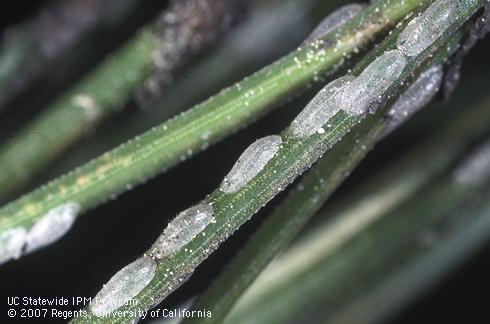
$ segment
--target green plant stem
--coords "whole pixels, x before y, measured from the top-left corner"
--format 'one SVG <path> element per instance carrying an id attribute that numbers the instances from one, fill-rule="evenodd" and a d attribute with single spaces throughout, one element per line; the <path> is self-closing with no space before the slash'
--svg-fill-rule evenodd
<path id="1" fill-rule="evenodd" d="M 239 76 L 246 75 L 261 68 L 278 57 L 293 50 L 307 35 L 313 28 L 318 19 L 311 18 L 320 12 L 329 12 L 336 8 L 343 0 L 331 1 L 327 3 L 319 0 L 310 0 L 299 3 L 295 0 L 268 2 L 252 11 L 250 17 L 234 30 L 228 33 L 217 49 L 204 59 L 194 63 L 172 83 L 165 87 L 165 94 L 155 105 L 155 109 L 148 109 L 144 114 L 136 112 L 124 114 L 123 121 L 106 123 L 103 128 L 98 128 L 96 137 L 92 136 L 84 141 L 84 145 L 77 146 L 62 162 L 52 166 L 42 176 L 40 183 L 44 182 L 68 171 L 134 136 L 159 124 L 189 106 L 208 96 L 239 79 Z M 269 20 L 272 14 L 277 18 L 273 21 Z M 124 130 L 120 130 L 120 123 L 124 123 Z M 165 107 L 165 109 L 156 109 L 158 107 Z"/>
<path id="2" fill-rule="evenodd" d="M 24 196 L 0 209 L 0 230 L 20 226 L 29 226 L 51 209 L 65 202 L 73 201 L 80 204 L 82 213 L 116 196 L 132 186 L 143 182 L 197 151 L 204 145 L 216 142 L 264 113 L 293 92 L 313 81 L 316 76 L 331 70 L 344 60 L 346 54 L 354 51 L 419 6 L 422 1 L 406 1 L 402 3 L 383 0 L 375 3 L 360 16 L 339 31 L 335 31 L 325 37 L 326 42 L 335 42 L 336 46 L 321 48 L 309 46 L 300 49 L 191 109 L 75 170 Z M 306 62 L 311 55 L 316 59 Z M 296 64 L 297 59 L 306 64 Z M 336 134 L 335 141 L 342 134 Z M 341 121 L 346 116 L 338 116 Z M 349 119 L 349 123 L 357 121 Z M 50 122 L 46 124 L 55 127 Z"/>
<path id="3" fill-rule="evenodd" d="M 362 123 L 361 127 L 355 128 L 352 132 L 356 136 L 347 136 L 322 158 L 305 176 L 290 195 L 283 201 L 265 221 L 247 244 L 232 261 L 226 267 L 225 272 L 220 275 L 196 302 L 192 309 L 197 310 L 207 309 L 211 311 L 214 316 L 205 318 L 186 318 L 182 323 L 221 323 L 238 299 L 277 253 L 290 241 L 323 204 L 325 200 L 350 173 L 381 136 L 381 132 L 384 128 L 384 123 L 378 119 L 371 118 Z"/>
<path id="4" fill-rule="evenodd" d="M 217 323 L 221 322 L 237 300 L 275 256 L 290 242 L 301 229 L 317 212 L 338 186 L 379 139 L 385 124 L 382 122 L 364 121 L 361 126 L 354 130 L 322 158 L 301 180 L 285 200 L 281 202 L 234 259 L 228 264 L 223 272 L 199 298 L 193 306 L 194 310 L 204 309 L 212 311 L 213 316 L 209 318 L 186 318 L 183 323 Z M 490 117 L 486 101 L 475 109 L 467 109 L 463 114 L 459 113 L 453 121 L 439 129 L 439 134 L 411 152 L 395 164 L 384 170 L 380 178 L 376 178 L 374 183 L 370 182 L 358 189 L 355 196 L 343 204 L 351 208 L 331 213 L 336 220 L 344 215 L 361 214 L 365 215 L 363 226 L 374 220 L 376 216 L 402 201 L 447 169 L 462 152 L 466 149 L 467 145 L 484 134 L 490 125 Z"/>
<path id="5" fill-rule="evenodd" d="M 15 137 L 7 141 L 0 149 L 0 164 L 3 168 L 0 172 L 0 197 L 7 195 L 24 183 L 34 174 L 40 170 L 78 139 L 91 130 L 96 123 L 108 114 L 117 110 L 130 98 L 132 90 L 144 81 L 152 66 L 152 54 L 156 40 L 155 35 L 146 29 L 130 40 L 120 49 L 109 57 L 91 73 L 54 103 L 43 113 L 19 132 Z"/>
<path id="6" fill-rule="evenodd" d="M 180 249 L 156 260 L 157 264 L 155 274 L 151 282 L 135 296 L 136 303 L 118 308 L 122 317 L 110 317 L 111 322 L 127 322 L 132 320 L 124 315 L 149 309 L 162 300 L 182 283 L 183 279 L 189 276 L 202 261 L 228 237 L 280 191 L 284 188 L 323 155 L 327 149 L 340 140 L 347 132 L 364 119 L 364 115 L 350 115 L 341 110 L 327 122 L 332 125 L 327 132 L 315 134 L 305 138 L 299 138 L 292 135 L 290 130 L 286 129 L 281 135 L 282 139 L 281 147 L 275 155 L 259 173 L 242 188 L 232 194 L 217 190 L 207 196 L 203 203 L 213 207 L 213 220 L 202 232 L 186 241 L 185 249 Z M 407 59 L 407 63 L 402 73 L 383 89 L 382 97 L 387 98 L 394 95 L 399 90 L 403 81 L 408 81 L 411 75 L 424 65 L 454 34 L 474 12 L 478 10 L 482 3 L 477 1 L 455 16 L 451 25 L 440 38 L 419 55 Z M 395 47 L 396 34 L 393 34 L 370 55 L 353 70 L 353 75 L 359 75 L 368 64 L 386 51 Z M 88 316 L 73 321 L 106 322 L 110 319 L 96 316 L 88 309 Z M 151 248 L 146 254 L 152 256 Z"/>
<path id="7" fill-rule="evenodd" d="M 205 19 L 199 16 L 199 11 L 192 11 L 194 7 L 187 5 L 174 16 L 184 21 L 168 26 L 160 26 L 159 20 L 144 27 L 118 50 L 101 63 L 90 73 L 53 103 L 48 109 L 29 123 L 0 148 L 0 199 L 5 200 L 22 185 L 60 156 L 67 149 L 92 130 L 101 120 L 123 108 L 138 89 L 142 91 L 144 83 L 158 73 L 154 71 L 157 67 L 165 70 L 165 77 L 169 78 L 186 61 L 204 47 L 191 32 L 192 37 L 182 39 L 164 38 L 168 34 L 177 37 L 182 33 L 188 36 L 188 31 L 182 24 L 188 23 L 180 15 L 187 19 L 191 17 L 196 20 Z M 171 55 L 174 60 L 167 60 L 163 63 L 155 63 L 155 52 Z M 221 26 L 210 26 L 204 31 L 211 35 L 211 30 L 216 29 L 213 41 L 221 32 Z M 220 12 L 214 20 L 220 21 L 226 19 L 221 16 L 231 17 L 230 13 Z M 172 28 L 172 32 L 162 35 L 159 29 Z M 201 41 L 208 46 L 211 41 L 202 37 Z M 160 42 L 168 42 L 162 51 Z M 171 41 L 178 45 L 171 46 Z M 213 6 L 211 1 L 207 8 Z M 179 7 L 176 1 L 174 7 Z M 204 0 L 198 4 L 204 4 Z M 191 2 L 196 0 L 185 0 Z"/>
<path id="8" fill-rule="evenodd" d="M 303 313 L 315 316 L 314 307 L 320 307 L 322 312 L 316 320 L 324 322 L 334 318 L 338 311 L 350 301 L 381 282 L 407 264 L 417 262 L 421 259 L 427 261 L 432 259 L 426 254 L 436 254 L 444 250 L 444 259 L 438 259 L 440 263 L 430 262 L 440 271 L 449 271 L 443 267 L 453 264 L 465 254 L 473 250 L 490 236 L 490 224 L 488 220 L 488 211 L 474 214 L 463 208 L 472 203 L 485 203 L 490 192 L 488 182 L 475 188 L 462 186 L 454 181 L 452 175 L 443 177 L 405 202 L 393 212 L 377 215 L 377 220 L 359 232 L 356 228 L 357 222 L 363 222 L 364 215 L 362 211 L 349 217 L 340 218 L 337 222 L 328 222 L 307 240 L 297 245 L 271 265 L 243 297 L 237 306 L 227 319 L 226 323 L 289 323 L 299 319 Z M 334 323 L 343 323 L 341 318 L 350 323 L 365 323 L 364 317 L 358 318 L 363 312 L 354 314 L 342 312 Z M 342 235 L 354 229 L 354 235 Z M 378 196 L 380 204 L 386 197 Z M 397 281 L 397 291 L 403 290 Z M 479 233 L 470 237 L 468 233 Z M 453 252 L 449 247 L 456 248 Z"/>

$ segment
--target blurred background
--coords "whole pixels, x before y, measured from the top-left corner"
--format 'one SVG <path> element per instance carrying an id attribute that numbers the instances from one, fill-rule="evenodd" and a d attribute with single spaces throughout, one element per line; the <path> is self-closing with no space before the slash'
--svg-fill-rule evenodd
<path id="1" fill-rule="evenodd" d="M 112 274 L 135 258 L 151 244 L 170 220 L 180 211 L 195 203 L 216 188 L 242 151 L 255 139 L 279 131 L 287 125 L 315 93 L 315 87 L 252 125 L 176 167 L 79 218 L 72 230 L 57 243 L 23 258 L 0 266 L 0 291 L 4 320 L 8 296 L 71 297 L 75 296 L 92 297 Z M 269 1 L 251 6 L 244 20 L 229 30 L 212 45 L 201 52 L 176 74 L 173 82 L 165 87 L 153 109 L 140 109 L 133 99 L 125 110 L 113 116 L 91 131 L 75 147 L 70 149 L 43 173 L 32 179 L 12 197 L 18 196 L 90 159 L 200 101 L 296 48 L 324 15 L 343 2 L 326 4 L 321 1 Z M 96 49 L 77 50 L 75 45 L 66 53 L 74 58 L 67 62 L 57 57 L 49 67 L 53 72 L 39 78 L 22 96 L 10 99 L 4 112 L 0 112 L 0 143 L 4 142 L 27 120 L 41 111 L 60 93 L 78 80 L 108 53 L 114 50 L 139 28 L 152 19 L 168 5 L 166 1 L 148 0 L 129 4 L 131 14 L 123 14 L 123 23 L 115 24 L 97 36 L 90 34 L 86 37 L 98 37 Z M 472 104 L 489 99 L 490 69 L 490 48 L 488 39 L 480 42 L 465 59 L 459 85 L 449 102 L 430 105 L 375 148 L 329 201 L 334 201 L 398 158 L 404 151 L 421 143 L 436 124 L 444 123 L 445 118 L 464 110 Z M 488 323 L 488 292 L 490 288 L 490 241 L 468 257 L 467 261 L 442 279 L 436 285 L 390 319 L 390 323 Z M 200 266 L 188 282 L 161 304 L 160 308 L 174 308 L 201 292 L 243 244 L 286 193 L 283 192 L 223 245 Z M 18 0 L 4 5 L 0 27 L 3 43 L 10 30 L 42 14 L 55 0 L 30 1 Z M 75 19 L 72 12 L 67 14 L 67 21 Z M 384 301 L 378 300 L 371 307 L 376 307 Z M 39 34 L 49 38 L 50 32 Z"/>

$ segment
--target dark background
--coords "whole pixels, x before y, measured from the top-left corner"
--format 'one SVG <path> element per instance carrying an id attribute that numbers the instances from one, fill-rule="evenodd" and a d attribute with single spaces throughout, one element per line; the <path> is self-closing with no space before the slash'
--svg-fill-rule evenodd
<path id="1" fill-rule="evenodd" d="M 280 129 L 286 125 L 305 99 L 299 98 L 289 104 L 290 108 L 279 110 L 243 131 L 212 147 L 205 152 L 162 175 L 108 203 L 80 218 L 72 230 L 56 244 L 16 261 L 0 266 L 0 307 L 3 319 L 9 319 L 5 316 L 7 296 L 34 296 L 51 297 L 94 296 L 104 282 L 129 261 L 139 256 L 155 239 L 175 214 L 203 198 L 204 194 L 212 191 L 219 183 L 238 155 L 252 140 Z M 398 316 L 394 323 L 402 324 L 423 323 L 490 323 L 488 308 L 490 285 L 490 243 L 471 257 L 469 262 L 455 271 L 434 289 Z M 218 274 L 224 264 L 246 240 L 248 236 L 273 207 L 267 206 L 198 268 L 196 272 L 188 282 L 162 304 L 161 308 L 176 306 L 204 288 L 211 278 Z M 386 141 L 377 146 L 375 153 L 369 156 L 343 186 L 341 190 L 345 190 L 362 180 L 366 173 L 375 166 L 387 163 L 395 156 L 397 141 Z M 2 3 L 2 16 L 0 28 L 16 22 L 36 12 L 47 0 L 39 1 L 17 0 Z M 488 59 L 490 55 L 488 40 L 480 43 L 466 60 L 463 72 L 463 80 L 471 80 L 474 75 L 488 72 Z M 487 86 L 490 77 L 486 77 Z M 405 137 L 399 141 L 408 141 Z M 414 142 L 418 139 L 409 138 Z"/>

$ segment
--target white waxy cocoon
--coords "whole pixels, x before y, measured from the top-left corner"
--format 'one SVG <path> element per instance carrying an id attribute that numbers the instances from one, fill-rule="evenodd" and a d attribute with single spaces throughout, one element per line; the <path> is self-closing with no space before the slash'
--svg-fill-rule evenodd
<path id="1" fill-rule="evenodd" d="M 239 190 L 254 178 L 267 164 L 275 155 L 278 151 L 282 142 L 281 136 L 276 135 L 272 135 L 257 140 L 253 143 L 244 151 L 225 178 L 220 187 L 220 190 L 226 193 L 233 193 Z"/>
<path id="2" fill-rule="evenodd" d="M 155 261 L 149 257 L 142 257 L 131 263 L 123 268 L 112 277 L 103 287 L 95 297 L 93 302 L 90 305 L 90 309 L 95 315 L 99 317 L 110 314 L 113 311 L 126 304 L 145 288 L 151 281 L 155 275 L 157 265 Z"/>
<path id="3" fill-rule="evenodd" d="M 309 36 L 305 39 L 305 43 L 314 41 L 323 36 L 327 34 L 333 30 L 339 27 L 355 16 L 365 8 L 365 6 L 361 4 L 350 4 L 342 7 L 336 10 L 322 20 Z"/>
<path id="4" fill-rule="evenodd" d="M 27 234 L 25 252 L 28 253 L 50 244 L 56 241 L 68 232 L 75 220 L 80 209 L 79 203 L 69 202 L 52 209 L 43 216 L 30 228 Z"/>
<path id="5" fill-rule="evenodd" d="M 343 110 L 351 114 L 357 115 L 372 111 L 375 104 L 381 101 L 387 89 L 391 87 L 397 80 L 405 68 L 406 64 L 406 59 L 402 52 L 398 50 L 392 50 L 384 53 L 376 59 L 368 66 L 364 70 L 356 79 L 345 86 L 339 94 L 341 98 L 340 104 Z"/>
<path id="6" fill-rule="evenodd" d="M 153 245 L 150 250 L 150 255 L 156 258 L 161 258 L 169 256 L 180 250 L 207 227 L 211 223 L 215 221 L 213 214 L 213 210 L 212 206 L 206 203 L 201 203 L 183 211 L 172 220 L 162 234 Z"/>
<path id="7" fill-rule="evenodd" d="M 461 9 L 462 4 L 457 0 L 439 0 L 434 3 L 424 12 L 420 16 L 416 17 L 409 22 L 406 28 L 402 31 L 397 40 L 397 48 L 403 52 L 406 56 L 416 56 L 421 53 L 434 43 L 438 38 L 442 36 L 452 21 L 458 14 Z"/>
<path id="8" fill-rule="evenodd" d="M 301 137 L 310 136 L 316 133 L 324 133 L 324 129 L 322 128 L 328 121 L 332 117 L 341 110 L 338 94 L 340 90 L 356 78 L 353 76 L 345 76 L 335 80 L 326 85 L 307 105 L 293 121 L 291 124 L 290 129 L 293 135 Z"/>
<path id="9" fill-rule="evenodd" d="M 8 229 L 0 234 L 0 264 L 4 263 L 12 259 L 16 259 L 20 257 L 22 253 L 23 245 L 24 247 L 27 231 L 22 227 Z"/>
<path id="10" fill-rule="evenodd" d="M 396 101 L 388 113 L 389 119 L 385 134 L 389 134 L 403 123 L 419 110 L 428 104 L 435 96 L 438 92 L 440 88 L 444 74 L 442 65 L 435 65 L 424 71 L 407 89 Z"/>

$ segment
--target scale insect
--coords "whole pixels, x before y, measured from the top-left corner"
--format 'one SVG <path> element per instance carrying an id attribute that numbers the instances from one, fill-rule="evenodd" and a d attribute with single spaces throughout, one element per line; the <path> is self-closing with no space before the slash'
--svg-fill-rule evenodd
<path id="1" fill-rule="evenodd" d="M 233 193 L 239 190 L 253 179 L 267 164 L 275 155 L 278 151 L 282 143 L 282 138 L 278 135 L 271 135 L 260 139 L 251 144 L 240 156 L 230 171 L 226 176 L 220 187 L 220 191 L 227 193 Z"/>
<path id="2" fill-rule="evenodd" d="M 318 39 L 344 24 L 362 11 L 366 6 L 362 4 L 350 4 L 342 7 L 336 10 L 322 20 L 309 36 L 305 39 L 304 43 L 312 42 Z"/>
<path id="3" fill-rule="evenodd" d="M 438 0 L 433 4 L 424 12 L 420 16 L 416 17 L 409 22 L 406 28 L 402 31 L 397 40 L 397 48 L 402 51 L 405 55 L 412 57 L 418 55 L 433 44 L 438 39 L 444 34 L 451 24 L 451 22 L 461 9 L 462 4 L 459 3 L 462 1 L 448 0 Z"/>
<path id="4" fill-rule="evenodd" d="M 50 210 L 28 229 L 21 227 L 11 228 L 0 234 L 0 264 L 8 261 L 12 259 L 17 259 L 23 255 L 35 251 L 40 248 L 44 247 L 56 241 L 66 234 L 72 226 L 80 210 L 80 206 L 78 203 L 68 202 Z"/>
<path id="5" fill-rule="evenodd" d="M 206 228 L 211 223 L 215 222 L 213 215 L 213 209 L 211 205 L 206 203 L 200 203 L 181 212 L 173 219 L 165 229 L 163 233 L 156 241 L 150 249 L 149 255 L 158 259 L 169 256 L 180 250 Z"/>
<path id="6" fill-rule="evenodd" d="M 388 120 L 384 136 L 387 135 L 397 128 L 419 110 L 431 102 L 440 89 L 444 73 L 442 65 L 435 65 L 422 72 L 420 75 L 395 102 L 387 114 Z"/>
<path id="7" fill-rule="evenodd" d="M 124 305 L 132 299 L 148 285 L 155 275 L 157 265 L 155 261 L 149 257 L 142 257 L 131 263 L 123 268 L 110 279 L 97 294 L 94 299 L 95 302 L 90 304 L 90 310 L 98 317 L 104 316 Z"/>
<path id="8" fill-rule="evenodd" d="M 407 60 L 404 54 L 398 50 L 391 50 L 384 53 L 376 59 L 354 80 L 344 87 L 340 94 L 341 98 L 340 104 L 343 110 L 350 114 L 359 115 L 369 112 L 373 113 L 382 100 L 387 88 L 388 90 L 397 80 L 405 68 Z"/>
<path id="9" fill-rule="evenodd" d="M 76 203 L 67 203 L 50 210 L 46 215 L 42 217 L 32 226 L 27 234 L 26 241 L 25 253 L 29 253 L 52 243 L 56 241 L 67 233 L 72 226 L 80 210 L 80 205 Z"/>
<path id="10" fill-rule="evenodd" d="M 16 259 L 20 257 L 22 253 L 22 249 L 25 243 L 27 233 L 25 229 L 21 227 L 9 229 L 0 234 L 0 264 L 4 263 L 12 259 Z"/>
<path id="11" fill-rule="evenodd" d="M 323 133 L 324 131 L 323 127 L 328 121 L 332 117 L 342 109 L 339 101 L 338 95 L 339 91 L 356 78 L 353 76 L 346 76 L 337 79 L 331 82 L 318 92 L 317 94 L 307 105 L 293 121 L 290 126 L 290 130 L 293 135 L 299 137 L 310 136 L 316 133 Z"/>

